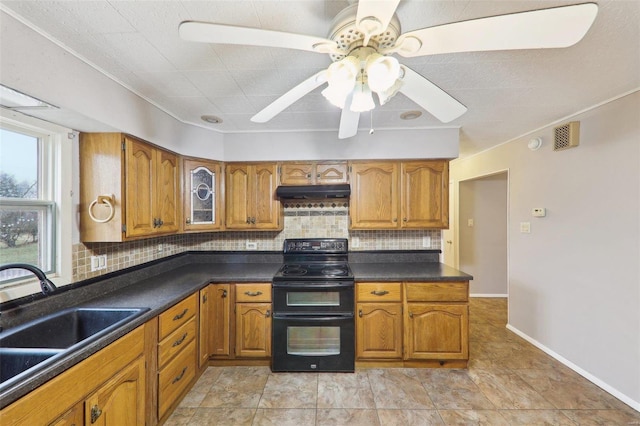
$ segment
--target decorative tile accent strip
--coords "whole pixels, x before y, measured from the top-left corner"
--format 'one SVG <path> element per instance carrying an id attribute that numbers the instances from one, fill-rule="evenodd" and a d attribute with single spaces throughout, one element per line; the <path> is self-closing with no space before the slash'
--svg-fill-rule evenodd
<path id="1" fill-rule="evenodd" d="M 249 231 L 235 231 L 212 233 L 181 234 L 122 243 L 80 243 L 73 246 L 73 282 L 98 276 L 110 272 L 134 266 L 187 251 L 245 251 L 247 241 L 256 242 L 258 251 L 282 251 L 284 240 L 290 238 L 316 237 L 329 238 L 349 238 L 351 251 L 370 250 L 412 250 L 441 249 L 441 230 L 411 231 L 348 231 L 348 205 L 341 205 L 333 207 L 294 207 L 285 209 L 284 230 L 263 232 Z M 107 255 L 107 269 L 91 272 L 90 256 Z M 359 247 L 354 248 L 350 241 L 356 236 L 359 240 Z M 430 237 L 430 247 L 423 247 L 424 236 Z"/>

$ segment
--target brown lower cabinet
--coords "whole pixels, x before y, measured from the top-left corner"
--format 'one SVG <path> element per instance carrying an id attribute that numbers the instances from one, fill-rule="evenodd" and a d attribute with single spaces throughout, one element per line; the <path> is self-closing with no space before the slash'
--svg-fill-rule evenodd
<path id="1" fill-rule="evenodd" d="M 465 367 L 469 357 L 469 346 L 468 282 L 380 282 L 376 283 L 356 283 L 356 364 L 365 365 L 430 366 Z"/>
<path id="2" fill-rule="evenodd" d="M 2 425 L 112 425 L 116 426 L 139 425 L 145 423 L 145 394 L 146 384 L 144 348 L 146 324 L 134 330 L 98 352 L 69 369 L 0 411 L 0 417 Z"/>
<path id="3" fill-rule="evenodd" d="M 255 364 L 268 365 L 271 354 L 271 283 L 242 283 L 224 284 L 210 284 L 208 291 L 211 302 L 209 306 L 210 325 L 208 340 L 209 344 L 210 364 L 215 365 L 224 365 L 230 362 L 237 364 Z"/>

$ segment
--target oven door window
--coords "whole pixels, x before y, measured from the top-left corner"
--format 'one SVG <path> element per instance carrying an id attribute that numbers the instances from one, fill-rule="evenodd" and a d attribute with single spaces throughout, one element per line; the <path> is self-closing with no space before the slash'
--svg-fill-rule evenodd
<path id="1" fill-rule="evenodd" d="M 287 292 L 286 297 L 286 302 L 287 306 L 309 307 L 314 306 L 318 307 L 335 306 L 340 306 L 340 293 L 336 291 L 316 292 L 295 291 L 297 292 Z"/>
<path id="2" fill-rule="evenodd" d="M 308 356 L 328 356 L 340 354 L 340 326 L 289 326 L 287 329 L 287 354 L 291 355 Z"/>

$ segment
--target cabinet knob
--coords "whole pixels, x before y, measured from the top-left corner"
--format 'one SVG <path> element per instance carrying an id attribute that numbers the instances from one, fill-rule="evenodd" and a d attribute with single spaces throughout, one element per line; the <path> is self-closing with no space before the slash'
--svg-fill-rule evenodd
<path id="1" fill-rule="evenodd" d="M 253 217 L 251 219 L 251 224 L 256 224 L 256 219 L 257 218 Z"/>
<path id="2" fill-rule="evenodd" d="M 395 218 L 393 220 L 394 223 L 398 222 L 398 220 L 399 219 Z"/>
<path id="3" fill-rule="evenodd" d="M 98 405 L 95 405 L 91 408 L 90 417 L 91 424 L 95 423 L 100 416 L 101 416 L 102 412 Z"/>
<path id="4" fill-rule="evenodd" d="M 271 311 L 269 310 L 267 310 L 265 316 L 266 318 L 267 316 L 267 318 L 271 316 Z"/>
<path id="5" fill-rule="evenodd" d="M 222 293 L 222 298 L 226 298 L 227 296 L 227 290 L 223 290 Z"/>
<path id="6" fill-rule="evenodd" d="M 409 220 L 407 218 L 403 218 L 403 222 L 407 222 Z"/>
<path id="7" fill-rule="evenodd" d="M 362 310 L 360 309 L 358 313 L 358 315 L 361 319 L 363 315 L 363 314 Z"/>
<path id="8" fill-rule="evenodd" d="M 413 318 L 413 314 L 414 313 L 410 312 L 408 314 L 410 318 Z"/>
<path id="9" fill-rule="evenodd" d="M 187 224 L 190 224 L 191 223 L 191 219 L 189 218 L 187 218 L 186 221 Z"/>
<path id="10" fill-rule="evenodd" d="M 310 179 L 311 177 L 311 173 L 308 173 L 306 176 L 306 178 Z"/>
<path id="11" fill-rule="evenodd" d="M 207 294 L 204 294 L 202 299 L 203 303 L 206 303 L 208 299 Z"/>

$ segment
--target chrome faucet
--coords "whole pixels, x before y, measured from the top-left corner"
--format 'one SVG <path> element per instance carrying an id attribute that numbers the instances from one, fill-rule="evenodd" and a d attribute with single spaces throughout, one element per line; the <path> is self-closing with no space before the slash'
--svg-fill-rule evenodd
<path id="1" fill-rule="evenodd" d="M 31 272 L 39 279 L 42 292 L 45 296 L 50 294 L 54 292 L 57 288 L 49 279 L 47 279 L 43 271 L 33 265 L 21 263 L 11 263 L 7 264 L 0 265 L 0 271 L 11 269 L 23 269 L 27 270 Z"/>

